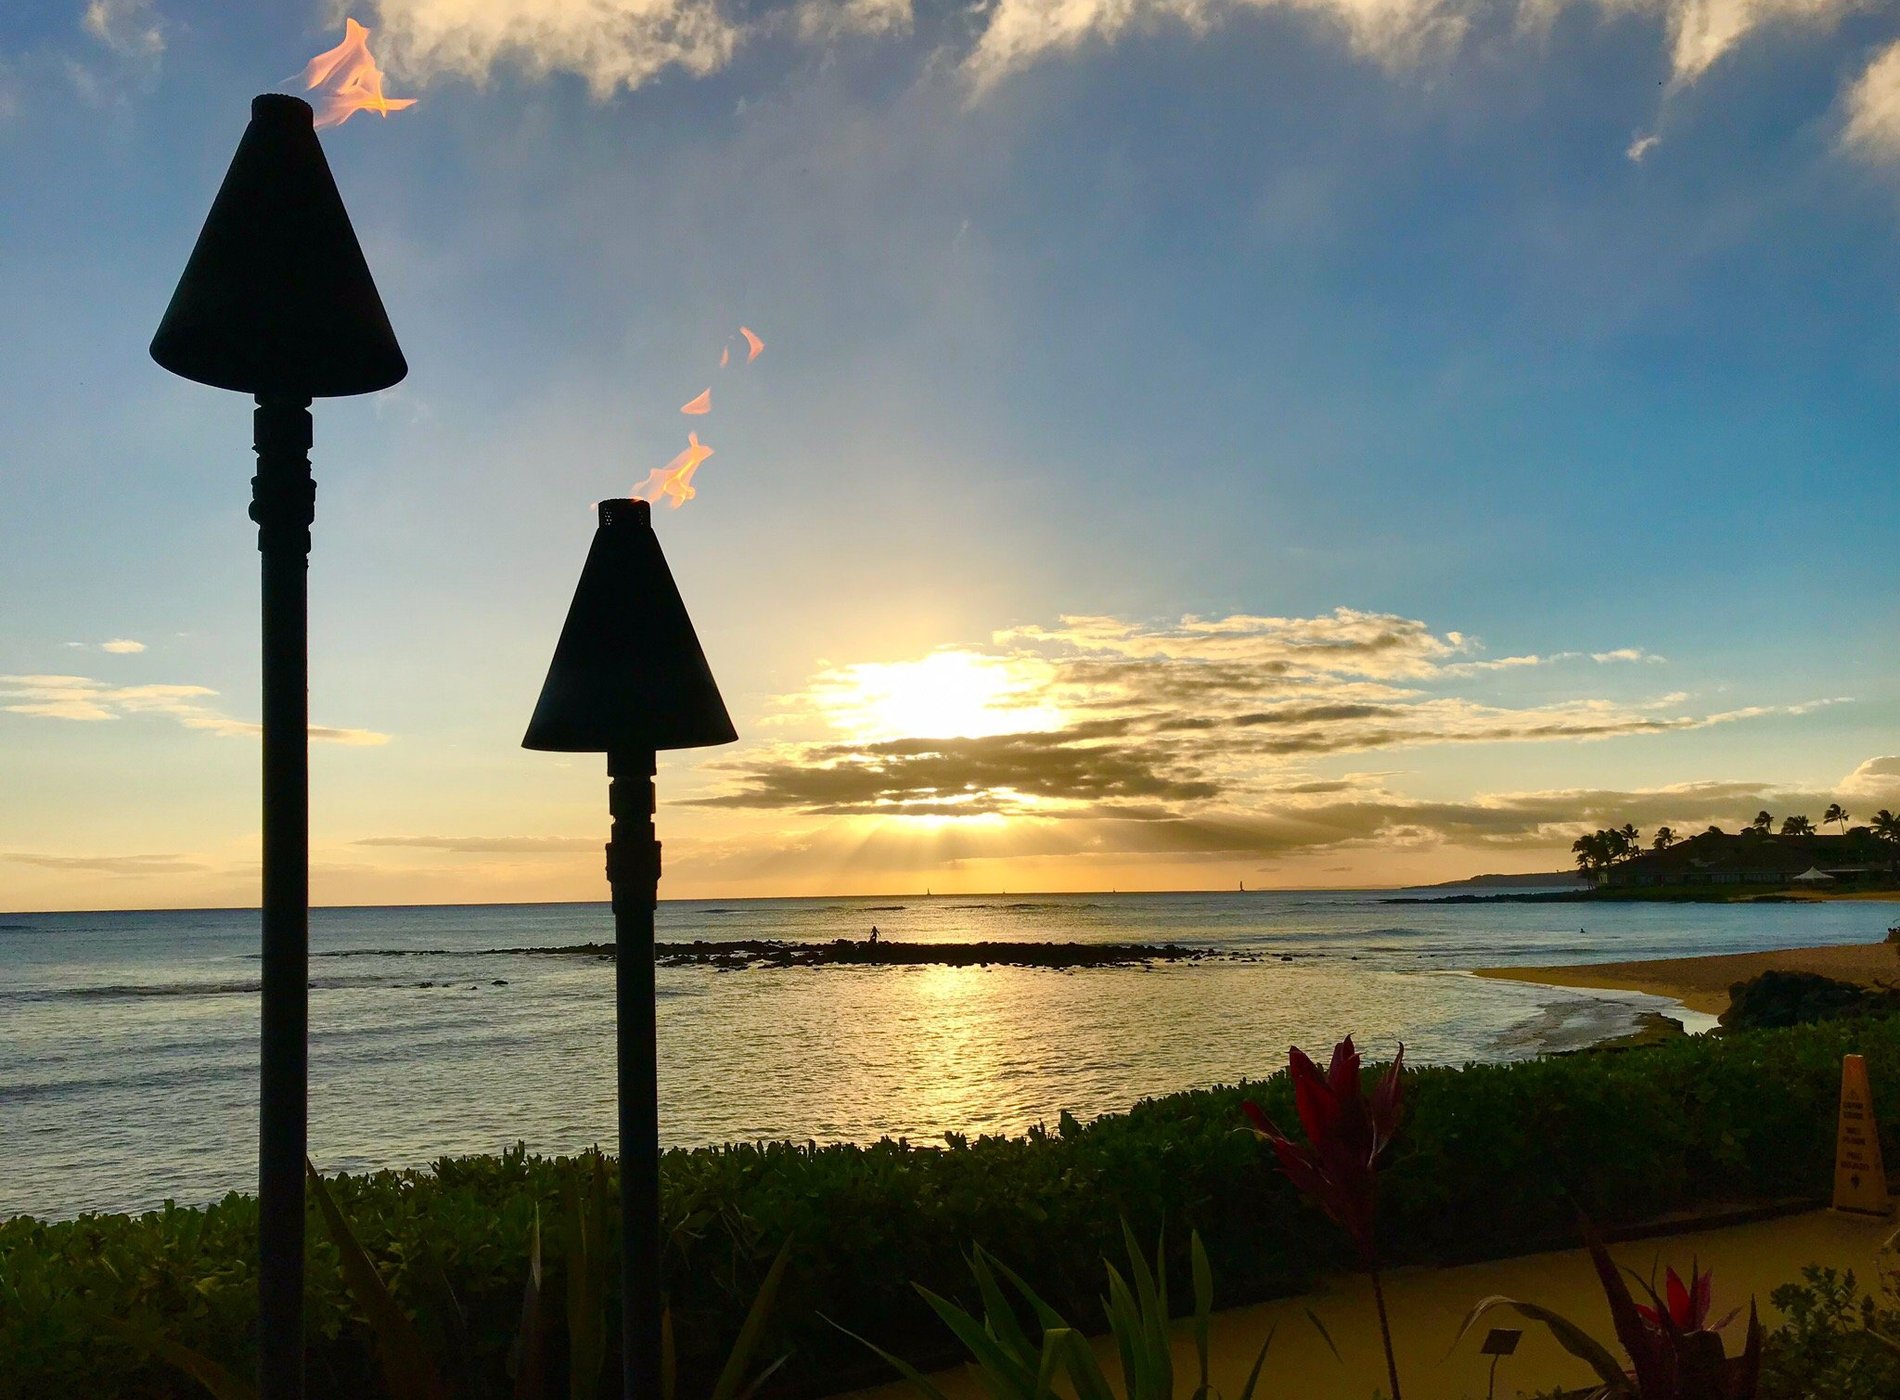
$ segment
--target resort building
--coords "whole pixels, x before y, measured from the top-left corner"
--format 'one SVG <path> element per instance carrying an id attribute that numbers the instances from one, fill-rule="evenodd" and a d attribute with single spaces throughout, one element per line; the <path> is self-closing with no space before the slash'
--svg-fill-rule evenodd
<path id="1" fill-rule="evenodd" d="M 1798 888 L 1881 887 L 1895 884 L 1900 848 L 1879 839 L 1866 827 L 1856 827 L 1841 835 L 1776 835 L 1752 830 L 1737 834 L 1709 831 L 1663 849 L 1644 853 L 1608 867 L 1599 874 L 1599 885 L 1611 887 L 1663 887 L 1713 885 L 1756 885 Z"/>

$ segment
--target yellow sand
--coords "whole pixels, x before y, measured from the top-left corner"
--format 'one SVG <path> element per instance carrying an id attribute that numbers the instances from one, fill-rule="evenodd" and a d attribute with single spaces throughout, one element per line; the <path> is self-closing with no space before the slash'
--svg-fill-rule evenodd
<path id="1" fill-rule="evenodd" d="M 1900 945 L 1875 943 L 1673 959 L 1661 959 L 1540 967 L 1510 967 L 1478 969 L 1479 976 L 1572 988 L 1594 988 L 1636 991 L 1676 999 L 1692 1010 L 1717 1016 L 1728 1009 L 1730 985 L 1769 970 L 1809 972 L 1870 986 L 1880 982 L 1900 982 Z"/>
<path id="2" fill-rule="evenodd" d="M 1579 1250 L 1439 1270 L 1407 1269 L 1387 1275 L 1385 1286 L 1397 1341 L 1404 1400 L 1466 1400 L 1484 1396 L 1489 1361 L 1476 1350 L 1488 1325 L 1523 1329 L 1518 1351 L 1499 1366 L 1498 1397 L 1591 1382 L 1589 1370 L 1555 1346 L 1541 1328 L 1502 1311 L 1483 1322 L 1447 1356 L 1468 1308 L 1480 1298 L 1498 1294 L 1532 1300 L 1556 1309 L 1614 1348 L 1611 1326 L 1587 1257 Z M 1315 1295 L 1217 1313 L 1212 1324 L 1211 1371 L 1213 1384 L 1229 1400 L 1236 1397 L 1268 1328 L 1279 1328 L 1255 1400 L 1365 1400 L 1388 1387 L 1369 1284 L 1362 1276 L 1339 1277 Z M 1720 1312 L 1755 1295 L 1768 1327 L 1777 1319 L 1767 1295 L 1811 1262 L 1853 1269 L 1861 1280 L 1874 1280 L 1876 1251 L 1894 1227 L 1887 1221 L 1818 1212 L 1613 1247 L 1616 1258 L 1646 1275 L 1656 1259 L 1686 1272 L 1692 1257 L 1715 1270 L 1715 1304 Z M 979 1400 L 983 1393 L 972 1372 L 964 1367 L 932 1377 L 952 1400 Z M 1183 1332 L 1176 1343 L 1177 1396 L 1191 1394 L 1195 1375 L 1192 1342 Z M 1303 1314 L 1308 1306 L 1323 1319 L 1345 1359 L 1336 1362 Z M 909 1386 L 897 1384 L 859 1393 L 863 1400 L 918 1400 Z M 1110 1342 L 1096 1343 L 1106 1375 L 1120 1377 Z M 1184 1278 L 1171 1281 L 1179 1292 L 1189 1287 Z M 1741 1344 L 1738 1322 L 1730 1349 Z"/>

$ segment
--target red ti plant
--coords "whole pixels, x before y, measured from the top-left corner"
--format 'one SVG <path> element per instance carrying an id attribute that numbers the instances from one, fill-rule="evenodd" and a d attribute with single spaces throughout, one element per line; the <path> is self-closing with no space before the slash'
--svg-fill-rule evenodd
<path id="1" fill-rule="evenodd" d="M 1607 1299 L 1618 1338 L 1630 1360 L 1636 1392 L 1644 1400 L 1750 1400 L 1758 1387 L 1763 1331 L 1752 1301 L 1743 1354 L 1733 1359 L 1726 1357 L 1720 1331 L 1740 1312 L 1736 1309 L 1710 1327 L 1708 1322 L 1712 1293 L 1712 1274 L 1701 1273 L 1693 1264 L 1688 1285 L 1670 1267 L 1666 1276 L 1666 1296 L 1632 1273 L 1649 1298 L 1648 1305 L 1636 1303 L 1623 1277 L 1594 1230 L 1585 1224 L 1585 1239 Z"/>
<path id="2" fill-rule="evenodd" d="M 1296 1046 L 1289 1051 L 1289 1074 L 1294 1087 L 1296 1108 L 1305 1142 L 1298 1142 L 1281 1131 L 1254 1101 L 1242 1105 L 1255 1133 L 1271 1145 L 1281 1168 L 1294 1185 L 1346 1231 L 1372 1281 L 1394 1400 L 1401 1400 L 1398 1374 L 1379 1271 L 1375 1227 L 1378 1164 L 1396 1133 L 1402 1110 L 1403 1045 L 1369 1097 L 1363 1092 L 1360 1057 L 1349 1035 L 1335 1046 L 1329 1066 L 1324 1073 Z"/>
<path id="3" fill-rule="evenodd" d="M 1459 1333 L 1461 1339 L 1486 1313 L 1503 1306 L 1544 1325 L 1564 1349 L 1590 1365 L 1603 1385 L 1594 1395 L 1632 1397 L 1636 1400 L 1753 1400 L 1759 1383 L 1763 1329 L 1751 1300 L 1743 1353 L 1727 1358 L 1720 1333 L 1739 1313 L 1739 1308 L 1710 1326 L 1711 1276 L 1694 1267 L 1686 1284 L 1673 1268 L 1667 1271 L 1664 1291 L 1615 1264 L 1599 1236 L 1586 1220 L 1583 1235 L 1610 1310 L 1617 1337 L 1631 1364 L 1627 1369 L 1603 1346 L 1576 1324 L 1541 1305 L 1504 1297 L 1486 1298 L 1475 1307 Z M 1636 1280 L 1650 1302 L 1636 1303 L 1624 1275 Z"/>

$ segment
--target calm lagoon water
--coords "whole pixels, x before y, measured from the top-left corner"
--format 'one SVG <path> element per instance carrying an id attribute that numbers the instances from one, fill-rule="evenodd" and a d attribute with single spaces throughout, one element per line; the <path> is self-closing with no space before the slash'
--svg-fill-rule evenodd
<path id="1" fill-rule="evenodd" d="M 662 1133 L 677 1145 L 768 1138 L 852 1140 L 1018 1131 L 1068 1110 L 1085 1119 L 1146 1096 L 1270 1073 L 1293 1042 L 1317 1049 L 1350 1030 L 1377 1056 L 1402 1039 L 1419 1063 L 1515 1058 L 1620 1033 L 1643 1011 L 1673 1008 L 1659 998 L 1551 989 L 1472 978 L 1472 966 L 1697 954 L 1878 939 L 1893 911 L 1884 904 L 1743 905 L 1391 904 L 1381 892 L 1265 893 L 665 902 L 658 913 L 661 939 L 863 937 L 875 923 L 887 939 L 1181 942 L 1265 954 L 1265 960 L 1140 969 L 913 968 L 659 969 Z M 0 1215 L 147 1209 L 168 1198 L 196 1204 L 252 1183 L 256 1124 L 257 916 L 254 911 L 0 914 Z M 573 1151 L 614 1139 L 611 962 L 485 951 L 611 939 L 606 906 L 564 905 L 315 910 L 312 915 L 311 1152 L 325 1171 L 425 1164 L 440 1156 L 495 1151 L 520 1140 L 536 1151 Z"/>

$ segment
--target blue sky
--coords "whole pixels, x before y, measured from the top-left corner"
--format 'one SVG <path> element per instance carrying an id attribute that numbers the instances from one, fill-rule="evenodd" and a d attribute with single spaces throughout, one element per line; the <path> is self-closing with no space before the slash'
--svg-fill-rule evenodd
<path id="1" fill-rule="evenodd" d="M 1644 827 L 1900 804 L 1892 534 L 1900 499 L 1900 17 L 1830 0 L 1641 2 L 1006 0 L 955 8 L 881 0 L 738 6 L 710 0 L 382 0 L 355 10 L 408 112 L 355 118 L 323 139 L 413 371 L 388 395 L 318 404 L 312 638 L 315 744 L 315 891 L 322 902 L 593 897 L 604 812 L 599 765 L 517 749 L 588 538 L 592 500 L 627 491 L 699 433 L 714 448 L 693 503 L 657 523 L 745 742 L 665 765 L 670 894 L 1365 883 L 1564 865 L 1571 837 L 1622 812 Z M 341 11 L 132 0 L 29 4 L 0 45 L 0 240 L 10 285 L 0 324 L 0 908 L 250 903 L 256 892 L 256 574 L 245 400 L 170 378 L 144 352 L 248 111 L 340 36 Z M 743 323 L 768 342 L 757 363 L 715 367 Z M 714 412 L 686 420 L 677 408 L 710 384 Z"/>

